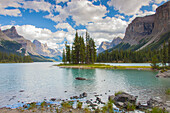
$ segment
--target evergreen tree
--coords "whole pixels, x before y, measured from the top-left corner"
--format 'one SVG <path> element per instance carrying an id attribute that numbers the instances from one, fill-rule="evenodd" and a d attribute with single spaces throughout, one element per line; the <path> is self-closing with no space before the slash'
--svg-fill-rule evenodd
<path id="1" fill-rule="evenodd" d="M 153 69 L 158 69 L 159 67 L 158 63 L 159 63 L 158 59 L 157 59 L 156 55 L 152 57 L 152 61 L 151 65 Z"/>
<path id="2" fill-rule="evenodd" d="M 83 64 L 85 61 L 85 46 L 83 37 L 80 36 L 80 62 Z"/>
<path id="3" fill-rule="evenodd" d="M 65 45 L 66 47 L 66 62 L 72 63 L 71 62 L 71 58 L 70 51 L 70 47 L 71 46 L 67 45 L 67 41 Z"/>
<path id="4" fill-rule="evenodd" d="M 74 52 L 73 50 L 74 54 L 74 58 L 75 56 L 74 61 L 75 59 L 75 64 L 79 64 L 80 59 L 79 61 L 80 56 L 79 58 L 80 46 L 79 39 L 77 31 L 76 32 L 75 37 L 73 45 L 73 48 Z"/>
<path id="5" fill-rule="evenodd" d="M 85 62 L 86 64 L 90 64 L 90 50 L 89 41 L 90 37 L 87 31 L 86 32 L 86 51 L 85 49 L 86 57 Z"/>
<path id="6" fill-rule="evenodd" d="M 168 45 L 168 64 L 170 67 L 170 40 L 169 38 Z"/>
<path id="7" fill-rule="evenodd" d="M 65 50 L 63 48 L 63 54 L 62 63 L 63 61 L 65 65 L 66 62 L 65 51 Z"/>
<path id="8" fill-rule="evenodd" d="M 165 41 L 164 40 L 163 48 L 163 52 L 162 56 L 163 54 L 162 62 L 163 66 L 166 66 L 167 60 L 167 53 Z"/>

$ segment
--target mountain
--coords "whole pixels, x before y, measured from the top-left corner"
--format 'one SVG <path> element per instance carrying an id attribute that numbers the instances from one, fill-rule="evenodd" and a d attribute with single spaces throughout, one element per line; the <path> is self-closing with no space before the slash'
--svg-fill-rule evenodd
<path id="1" fill-rule="evenodd" d="M 151 48 L 152 50 L 161 47 L 164 41 L 167 41 L 170 37 L 170 1 L 168 1 L 156 9 L 156 13 L 153 15 L 151 15 L 143 17 L 138 17 L 133 20 L 128 26 L 126 29 L 125 36 L 122 42 L 123 43 L 121 43 L 112 49 L 122 49 L 127 50 L 125 49 L 138 50 L 136 51 L 143 49 Z"/>
<path id="2" fill-rule="evenodd" d="M 47 44 L 43 44 L 37 40 L 34 40 L 33 43 L 36 47 L 36 51 L 38 54 L 43 56 L 47 58 L 51 58 L 55 60 L 61 60 L 62 53 L 56 49 L 52 49 L 47 46 Z"/>
<path id="3" fill-rule="evenodd" d="M 11 39 L 2 32 L 0 28 L 0 41 L 3 40 L 7 40 L 12 41 L 12 39 Z"/>
<path id="4" fill-rule="evenodd" d="M 17 53 L 21 53 L 26 55 L 30 55 L 32 57 L 33 61 L 52 61 L 57 60 L 55 61 L 60 61 L 61 59 L 61 52 L 56 49 L 52 49 L 47 46 L 47 44 L 41 44 L 38 40 L 34 40 L 33 43 L 29 40 L 26 39 L 22 36 L 18 34 L 15 27 L 14 26 L 9 29 L 2 31 L 0 29 L 0 51 L 7 52 Z M 50 60 L 53 59 L 55 59 L 54 60 Z"/>
<path id="5" fill-rule="evenodd" d="M 39 55 L 39 54 L 35 52 L 36 47 L 35 46 L 31 41 L 26 39 L 22 36 L 20 36 L 17 32 L 15 27 L 14 26 L 9 29 L 3 31 L 3 33 L 14 41 L 15 41 L 21 44 L 24 49 L 26 50 L 26 54 L 30 54 L 29 53 L 33 55 Z"/>
<path id="6" fill-rule="evenodd" d="M 97 52 L 98 54 L 106 50 L 114 47 L 120 43 L 121 43 L 122 39 L 119 37 L 116 38 L 111 41 L 113 42 L 109 42 L 105 41 L 101 43 L 99 47 Z"/>

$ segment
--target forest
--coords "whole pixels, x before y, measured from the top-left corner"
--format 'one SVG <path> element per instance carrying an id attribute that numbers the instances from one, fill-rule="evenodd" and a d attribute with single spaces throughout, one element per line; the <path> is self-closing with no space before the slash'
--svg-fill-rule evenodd
<path id="1" fill-rule="evenodd" d="M 165 63 L 170 63 L 170 39 L 167 45 L 164 41 L 163 47 L 159 49 L 156 49 L 152 50 L 149 48 L 138 51 L 126 50 L 118 50 L 120 49 L 113 50 L 110 52 L 109 53 L 107 49 L 105 52 L 98 54 L 97 58 L 97 62 L 116 62 L 133 63 L 145 63 L 152 62 L 154 60 L 158 61 L 156 62 L 167 64 Z"/>
<path id="2" fill-rule="evenodd" d="M 72 48 L 71 50 L 69 45 L 67 45 L 67 41 L 63 50 L 63 57 L 62 61 L 65 63 L 74 64 L 94 64 L 94 62 L 96 62 L 97 57 L 96 48 L 94 40 L 90 37 L 89 33 L 86 30 L 85 42 L 83 36 L 78 36 L 78 32 L 76 31 L 75 37 Z"/>
<path id="3" fill-rule="evenodd" d="M 24 56 L 11 53 L 0 52 L 0 63 L 24 63 L 33 62 L 30 56 Z"/>

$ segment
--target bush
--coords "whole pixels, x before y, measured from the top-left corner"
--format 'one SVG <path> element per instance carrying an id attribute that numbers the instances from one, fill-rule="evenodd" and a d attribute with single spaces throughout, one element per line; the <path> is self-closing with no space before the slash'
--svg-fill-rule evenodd
<path id="1" fill-rule="evenodd" d="M 158 108 L 159 107 L 155 107 L 153 108 L 152 109 L 150 112 L 147 113 L 167 113 L 169 112 L 164 109 Z"/>
<path id="2" fill-rule="evenodd" d="M 78 102 L 77 104 L 77 108 L 81 109 L 82 107 L 83 102 L 82 104 L 82 102 Z"/>
<path id="3" fill-rule="evenodd" d="M 117 91 L 119 92 L 115 92 L 115 96 L 116 96 L 123 93 L 123 91 Z"/>
<path id="4" fill-rule="evenodd" d="M 72 108 L 72 105 L 68 102 L 62 102 L 61 105 L 63 108 Z"/>
<path id="5" fill-rule="evenodd" d="M 134 111 L 136 108 L 137 107 L 133 104 L 128 103 L 127 108 L 128 111 Z"/>
<path id="6" fill-rule="evenodd" d="M 166 92 L 167 95 L 170 95 L 170 89 L 167 89 Z"/>

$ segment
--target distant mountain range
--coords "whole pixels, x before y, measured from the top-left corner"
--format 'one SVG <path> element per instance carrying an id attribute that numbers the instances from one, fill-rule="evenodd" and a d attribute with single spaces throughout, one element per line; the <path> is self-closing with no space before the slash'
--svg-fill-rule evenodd
<path id="1" fill-rule="evenodd" d="M 125 36 L 120 44 L 117 45 L 112 47 L 111 50 L 108 46 L 109 44 L 105 42 L 105 43 L 103 42 L 101 46 L 106 45 L 105 49 L 106 48 L 107 48 L 109 52 L 115 49 L 124 50 L 130 50 L 137 51 L 150 48 L 152 50 L 161 48 L 165 40 L 166 44 L 170 38 L 170 1 L 168 1 L 156 9 L 156 13 L 153 15 L 151 15 L 143 17 L 138 17 L 133 20 L 128 26 L 126 29 Z M 101 48 L 99 52 L 103 50 Z"/>
<path id="2" fill-rule="evenodd" d="M 101 43 L 99 47 L 97 52 L 98 54 L 106 50 L 110 49 L 114 47 L 122 42 L 122 38 L 118 37 L 114 39 L 113 38 L 112 42 L 109 42 L 105 41 Z"/>
<path id="3" fill-rule="evenodd" d="M 34 61 L 52 61 L 52 59 L 58 61 L 59 61 L 63 58 L 60 57 L 62 56 L 61 52 L 56 49 L 52 49 L 47 46 L 47 44 L 43 44 L 37 40 L 34 40 L 32 43 L 31 41 L 26 39 L 22 36 L 20 36 L 17 32 L 15 27 L 14 26 L 9 29 L 2 31 L 0 29 L 0 50 L 4 52 L 8 52 L 19 53 L 26 55 L 31 55 Z"/>

